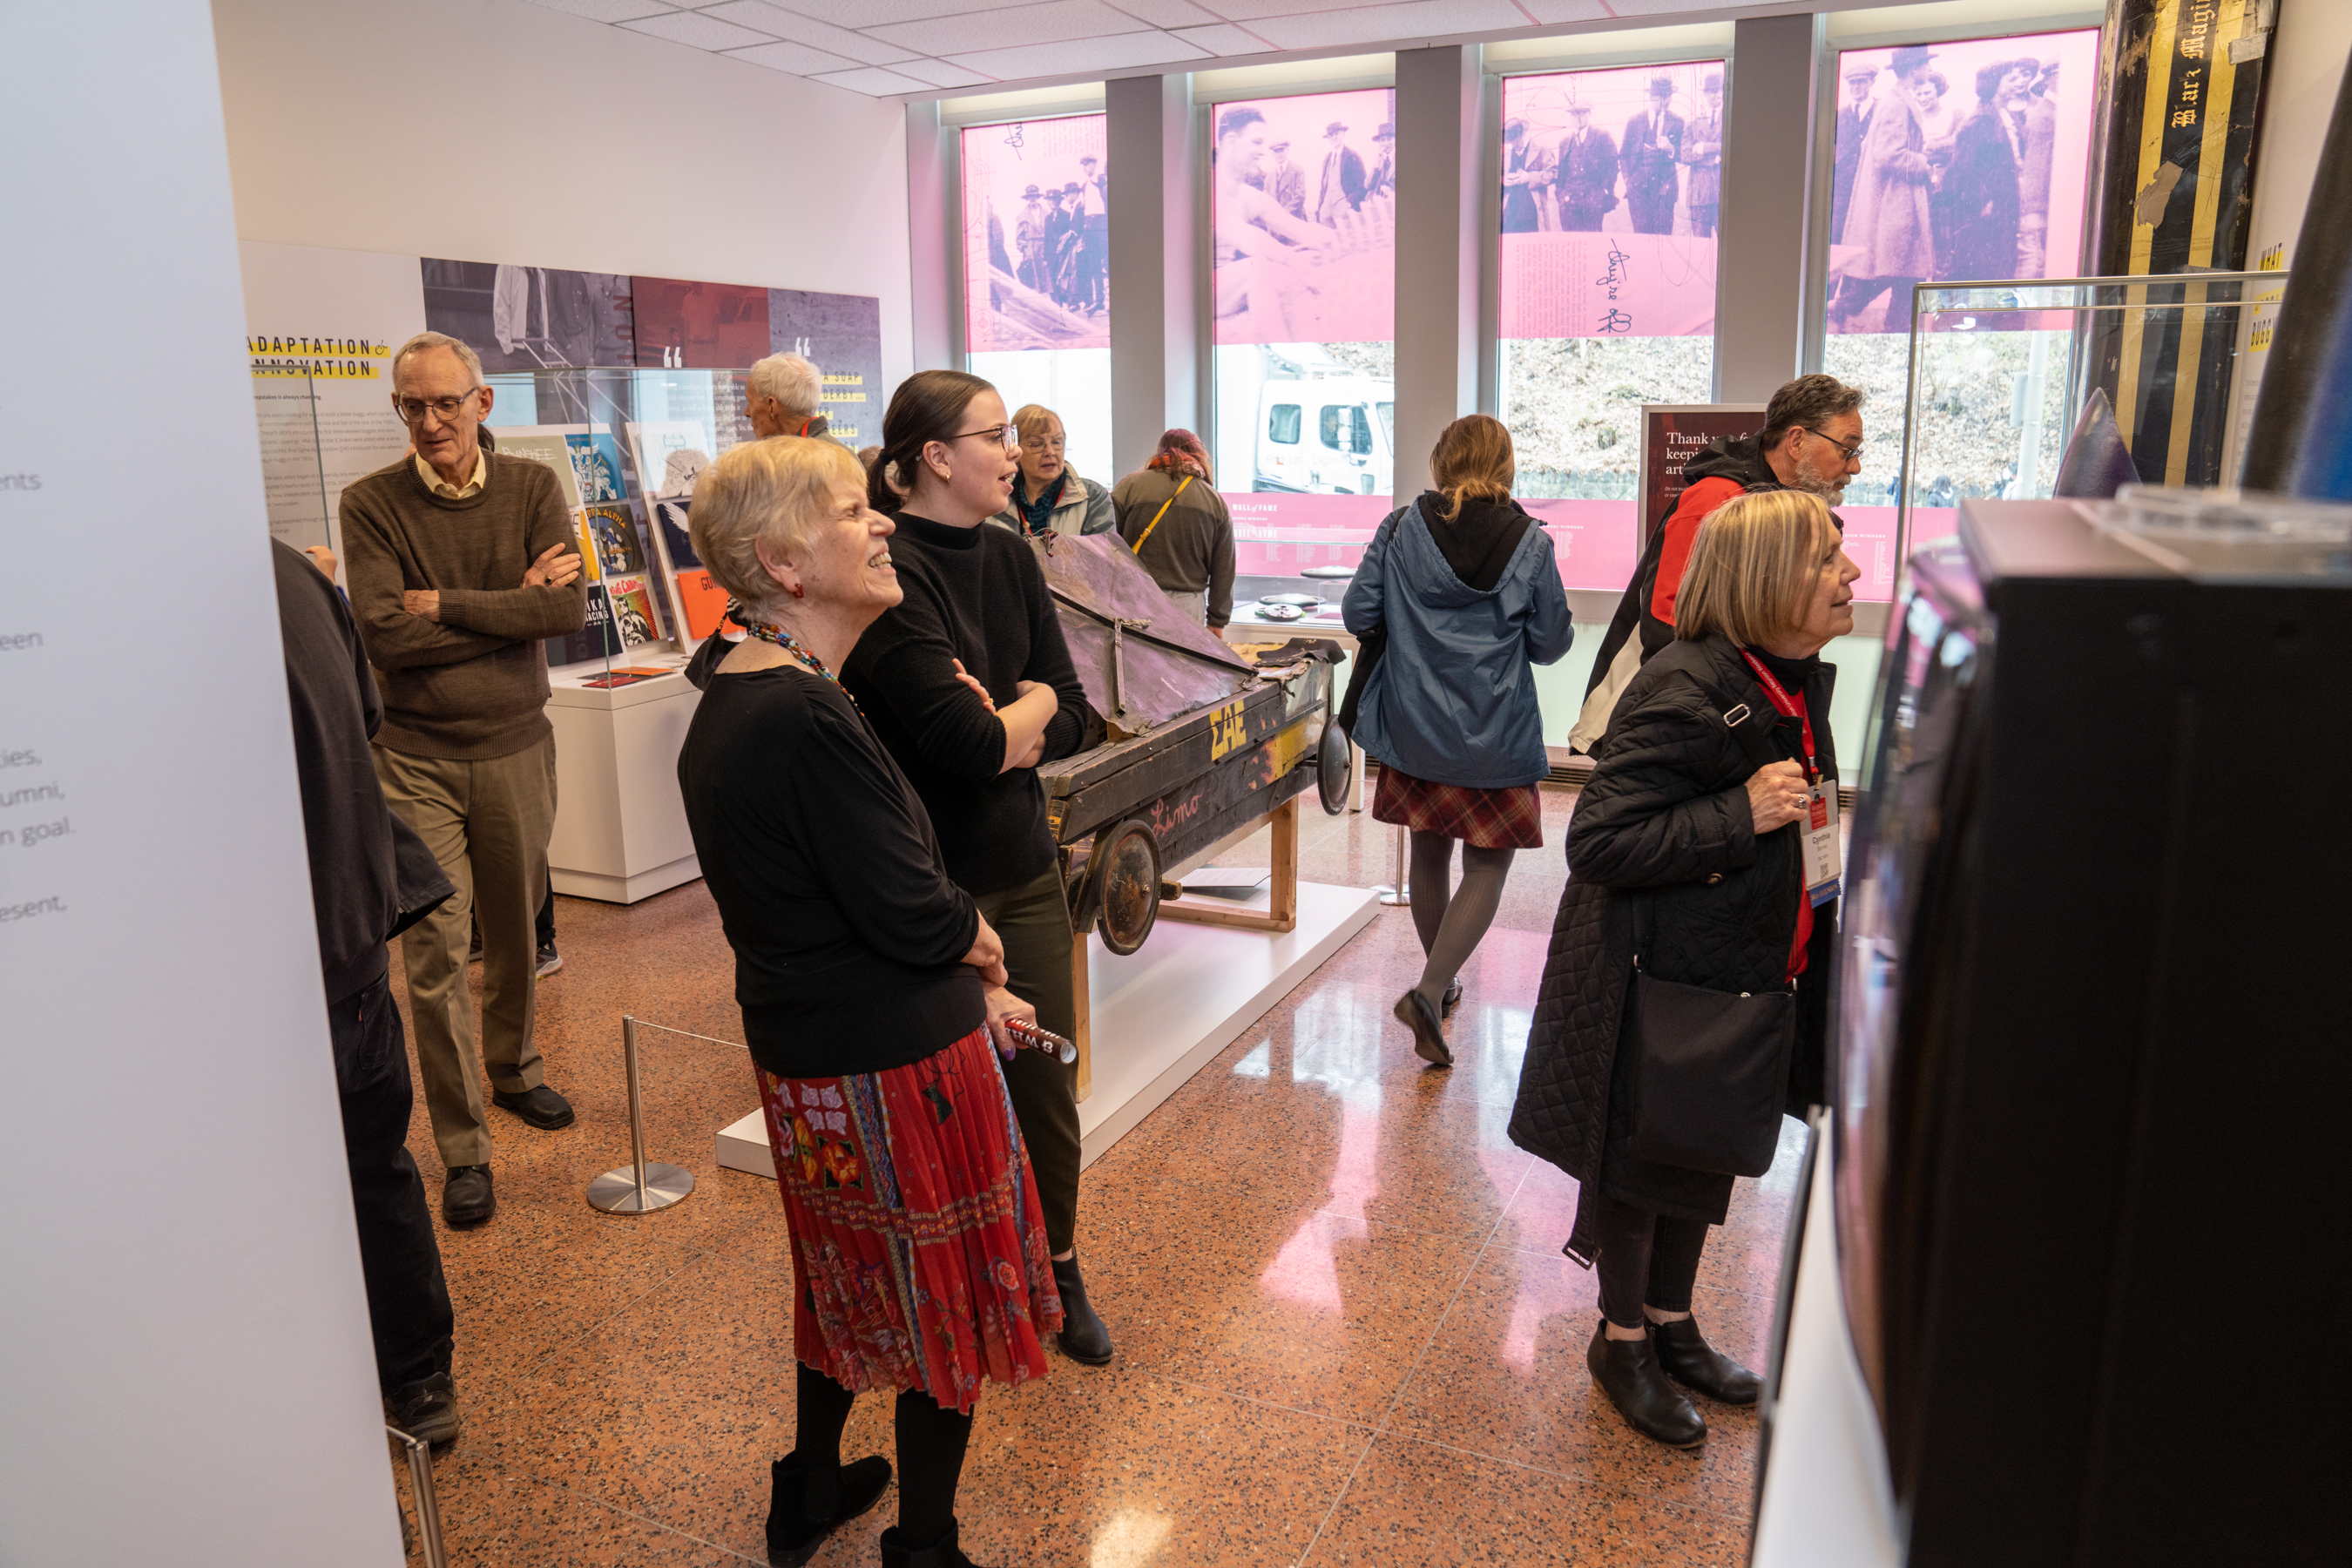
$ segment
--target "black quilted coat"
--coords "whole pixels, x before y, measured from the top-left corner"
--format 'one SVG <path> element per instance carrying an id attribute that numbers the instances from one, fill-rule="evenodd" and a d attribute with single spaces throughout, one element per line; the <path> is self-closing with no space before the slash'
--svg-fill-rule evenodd
<path id="1" fill-rule="evenodd" d="M 1635 1160 L 1624 1153 L 1625 1091 L 1617 1059 L 1621 1017 L 1636 955 L 1646 972 L 1664 979 L 1725 991 L 1760 991 L 1784 984 L 1803 876 L 1799 826 L 1793 823 L 1758 838 L 1745 786 L 1755 768 L 1693 676 L 1769 715 L 1769 700 L 1731 642 L 1715 637 L 1675 644 L 1652 659 L 1627 688 L 1594 754 L 1598 766 L 1578 800 L 1565 848 L 1570 877 L 1557 915 L 1509 1130 L 1513 1141 L 1611 1198 L 1670 1215 L 1722 1224 L 1733 1177 Z M 1799 1116 L 1822 1096 L 1836 904 L 1818 908 L 1800 996 L 1787 1110 Z M 1827 717 L 1835 668 L 1822 664 L 1804 686 L 1820 765 L 1836 776 Z M 1799 722 L 1785 718 L 1772 734 L 1786 757 L 1801 757 Z"/>

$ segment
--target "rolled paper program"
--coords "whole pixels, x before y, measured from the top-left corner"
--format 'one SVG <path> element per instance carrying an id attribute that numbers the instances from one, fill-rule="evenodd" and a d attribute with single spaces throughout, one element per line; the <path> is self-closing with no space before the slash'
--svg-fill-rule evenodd
<path id="1" fill-rule="evenodd" d="M 1006 1032 L 1019 1046 L 1053 1054 L 1065 1065 L 1076 1062 L 1078 1052 L 1074 1043 L 1062 1036 L 1044 1029 L 1024 1020 L 1013 1019 L 1005 1024 Z"/>

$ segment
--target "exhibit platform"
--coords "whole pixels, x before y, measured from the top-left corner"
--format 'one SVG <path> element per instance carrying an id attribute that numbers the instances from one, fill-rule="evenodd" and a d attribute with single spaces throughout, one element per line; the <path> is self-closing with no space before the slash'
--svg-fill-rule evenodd
<path id="1" fill-rule="evenodd" d="M 1297 924 L 1287 932 L 1271 933 L 1162 920 L 1139 952 L 1123 958 L 1108 951 L 1092 932 L 1087 935 L 1092 1088 L 1080 1105 L 1083 1162 L 1091 1164 L 1370 922 L 1381 906 L 1373 890 L 1299 881 L 1297 886 Z M 772 1178 L 774 1171 L 761 1112 L 757 1108 L 717 1134 L 717 1161 L 724 1168 Z M 1250 899 L 1230 900 L 1235 911 L 1269 910 L 1272 889 L 1264 886 Z"/>
<path id="2" fill-rule="evenodd" d="M 677 785 L 675 765 L 701 693 L 683 675 L 684 656 L 664 655 L 637 660 L 645 666 L 675 665 L 678 671 L 607 689 L 583 684 L 604 671 L 601 664 L 552 671 L 547 714 L 556 736 L 557 812 L 548 853 L 553 889 L 564 895 L 626 905 L 695 879 L 701 875 Z"/>

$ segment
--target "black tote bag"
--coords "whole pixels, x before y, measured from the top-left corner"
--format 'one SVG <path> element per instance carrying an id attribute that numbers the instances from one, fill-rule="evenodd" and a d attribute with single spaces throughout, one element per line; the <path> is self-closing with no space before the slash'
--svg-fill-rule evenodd
<path id="1" fill-rule="evenodd" d="M 1627 1152 L 1645 1162 L 1739 1176 L 1761 1176 L 1774 1163 L 1794 1042 L 1796 997 L 1792 989 L 1734 994 L 1657 979 L 1640 971 L 1637 960 L 1620 1038 L 1629 1089 Z"/>

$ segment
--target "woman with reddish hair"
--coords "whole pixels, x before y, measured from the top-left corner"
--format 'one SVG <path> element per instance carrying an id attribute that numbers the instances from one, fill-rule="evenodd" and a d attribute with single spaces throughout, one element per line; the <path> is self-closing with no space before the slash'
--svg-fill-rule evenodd
<path id="1" fill-rule="evenodd" d="M 1215 631 L 1231 620 L 1234 552 L 1233 525 L 1224 502 L 1213 487 L 1209 456 L 1198 437 L 1187 429 L 1166 430 L 1144 468 L 1122 479 L 1112 493 L 1120 533 L 1143 566 L 1183 613 Z"/>

